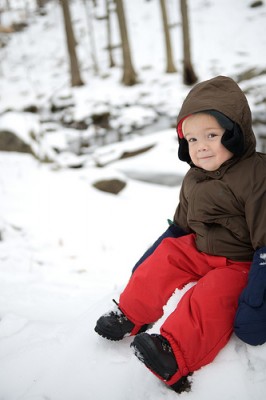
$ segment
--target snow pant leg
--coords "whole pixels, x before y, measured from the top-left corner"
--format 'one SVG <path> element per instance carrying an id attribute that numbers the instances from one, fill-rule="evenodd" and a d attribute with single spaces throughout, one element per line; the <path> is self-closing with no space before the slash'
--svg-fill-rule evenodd
<path id="1" fill-rule="evenodd" d="M 236 263 L 225 259 L 226 265 L 217 267 L 213 265 L 214 268 L 198 281 L 182 298 L 176 308 L 167 319 L 161 328 L 161 334 L 168 339 L 174 352 L 179 368 L 178 372 L 166 383 L 171 385 L 190 372 L 194 371 L 211 362 L 217 354 L 227 343 L 233 331 L 233 324 L 238 302 L 239 295 L 247 283 L 248 271 L 251 263 L 247 262 Z M 212 257 L 209 261 L 213 262 L 216 258 Z M 205 255 L 207 261 L 209 257 Z"/>
<path id="2" fill-rule="evenodd" d="M 201 255 L 196 248 L 194 235 L 188 235 L 178 238 L 166 238 L 157 248 L 135 271 L 121 295 L 119 301 L 119 306 L 128 318 L 136 325 L 141 325 L 156 322 L 163 314 L 163 307 L 172 295 L 176 288 L 182 289 L 187 283 L 198 280 L 212 269 Z"/>

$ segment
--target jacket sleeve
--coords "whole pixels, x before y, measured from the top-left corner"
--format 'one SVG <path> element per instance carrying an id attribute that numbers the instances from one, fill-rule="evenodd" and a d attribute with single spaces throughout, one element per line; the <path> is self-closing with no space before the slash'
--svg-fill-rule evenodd
<path id="1" fill-rule="evenodd" d="M 266 342 L 266 246 L 264 246 L 255 251 L 248 279 L 248 284 L 240 296 L 238 309 L 236 315 L 234 325 L 234 330 L 237 336 L 246 343 L 253 345 L 258 345 Z"/>
<path id="2" fill-rule="evenodd" d="M 185 193 L 185 183 L 186 177 L 183 182 L 183 184 L 180 191 L 179 202 L 179 203 L 176 209 L 174 217 L 174 223 L 189 233 L 191 230 L 188 225 L 187 221 L 188 203 Z"/>
<path id="3" fill-rule="evenodd" d="M 180 227 L 171 221 L 169 219 L 169 226 L 167 229 L 153 244 L 142 256 L 138 261 L 133 268 L 132 273 L 151 255 L 162 242 L 164 239 L 169 238 L 176 238 L 181 237 L 187 234 L 187 232 L 185 231 Z"/>
<path id="4" fill-rule="evenodd" d="M 250 174 L 249 179 L 242 182 L 247 182 L 243 192 L 248 194 L 245 200 L 245 215 L 250 234 L 250 238 L 254 251 L 253 259 L 249 273 L 247 286 L 242 292 L 239 299 L 239 303 L 234 324 L 234 330 L 237 336 L 245 342 L 252 345 L 259 345 L 266 342 L 266 227 L 266 170 L 265 155 L 257 153 L 255 161 L 254 167 L 250 168 Z"/>
<path id="5" fill-rule="evenodd" d="M 246 221 L 249 229 L 250 235 L 250 239 L 254 250 L 258 249 L 266 245 L 266 176 L 266 164 L 265 159 L 258 155 L 254 167 L 250 169 L 250 177 L 242 191 L 249 194 L 245 200 L 245 211 Z"/>

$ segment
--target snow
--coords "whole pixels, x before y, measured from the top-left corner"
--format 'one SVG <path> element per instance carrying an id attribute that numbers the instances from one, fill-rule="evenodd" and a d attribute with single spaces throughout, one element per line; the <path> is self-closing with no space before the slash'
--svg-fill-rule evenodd
<path id="1" fill-rule="evenodd" d="M 49 134 L 43 132 L 42 115 L 22 111 L 35 103 L 45 115 L 51 102 L 67 101 L 73 104 L 71 118 L 77 121 L 87 117 L 92 109 L 112 112 L 112 125 L 126 133 L 131 123 L 138 127 L 163 115 L 174 118 L 189 88 L 182 85 L 181 73 L 164 75 L 165 59 L 161 31 L 160 9 L 157 1 L 126 0 L 126 11 L 130 22 L 129 29 L 135 64 L 141 83 L 131 88 L 120 86 L 121 70 L 108 70 L 104 48 L 105 35 L 101 20 L 93 21 L 102 45 L 97 51 L 102 76 L 94 76 L 88 49 L 84 17 L 83 2 L 73 1 L 72 5 L 78 42 L 84 44 L 78 47 L 85 87 L 70 89 L 61 10 L 58 2 L 47 4 L 48 15 L 41 17 L 31 15 L 30 27 L 19 33 L 13 34 L 7 47 L 0 49 L 0 128 L 15 132 L 32 146 L 36 155 L 48 155 L 52 163 L 43 163 L 31 155 L 0 152 L 0 398 L 7 400 L 82 400 L 89 399 L 142 400 L 177 399 L 177 394 L 169 390 L 138 361 L 130 349 L 131 337 L 116 343 L 105 341 L 94 332 L 95 323 L 99 316 L 113 307 L 112 298 L 117 299 L 129 276 L 134 263 L 167 226 L 167 219 L 172 218 L 178 199 L 180 183 L 188 167 L 177 159 L 177 144 L 175 128 L 165 129 L 143 136 L 133 135 L 130 140 L 94 148 L 92 153 L 77 155 L 72 142 L 76 131 L 52 126 Z M 189 2 L 191 21 L 192 55 L 195 68 L 201 81 L 219 73 L 236 77 L 244 70 L 265 67 L 265 6 L 251 9 L 247 0 L 196 0 Z M 266 345 L 256 347 L 248 346 L 232 335 L 231 340 L 211 364 L 194 373 L 191 392 L 181 394 L 178 398 L 190 400 L 264 400 L 266 393 Z M 265 112 L 265 76 L 254 77 L 252 90 L 250 81 L 240 81 L 241 88 L 248 90 L 248 97 L 252 110 Z M 180 17 L 176 1 L 168 0 L 170 23 L 176 25 L 173 32 L 177 68 L 181 71 Z M 97 179 L 121 178 L 128 184 L 117 196 L 99 191 L 92 186 Z M 160 325 L 184 293 L 185 289 L 170 299 L 162 319 L 154 325 L 151 332 L 158 332 Z M 2 22 L 16 21 L 24 9 L 24 2 L 11 2 L 21 7 L 19 13 L 4 13 Z M 130 158 L 119 159 L 123 153 L 137 150 L 150 146 L 149 151 Z M 97 15 L 103 14 L 103 1 L 98 1 Z M 83 168 L 65 168 L 81 164 Z M 28 1 L 29 11 L 35 2 Z M 119 64 L 119 51 L 115 58 Z"/>
<path id="2" fill-rule="evenodd" d="M 261 261 L 262 260 L 264 261 L 260 262 L 259 266 L 260 265 L 266 265 L 266 253 L 262 253 L 264 254 L 260 254 Z"/>

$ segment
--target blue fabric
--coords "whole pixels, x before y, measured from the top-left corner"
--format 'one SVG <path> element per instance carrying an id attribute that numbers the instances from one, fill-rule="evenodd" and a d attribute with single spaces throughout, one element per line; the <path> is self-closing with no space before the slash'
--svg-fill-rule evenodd
<path id="1" fill-rule="evenodd" d="M 238 309 L 235 317 L 234 328 L 235 334 L 246 343 L 253 345 L 260 345 L 266 342 L 266 248 L 265 246 L 255 251 L 248 279 L 248 284 L 240 296 Z"/>
<path id="2" fill-rule="evenodd" d="M 142 256 L 138 261 L 133 268 L 132 273 L 144 262 L 146 258 L 147 258 L 151 255 L 164 239 L 169 238 L 177 238 L 188 234 L 188 233 L 178 226 L 173 223 L 171 223 L 171 224 L 168 228 L 155 242 Z"/>

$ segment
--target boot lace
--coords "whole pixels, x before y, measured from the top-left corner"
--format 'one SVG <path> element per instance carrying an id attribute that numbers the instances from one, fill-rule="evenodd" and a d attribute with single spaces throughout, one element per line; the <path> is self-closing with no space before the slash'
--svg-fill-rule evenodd
<path id="1" fill-rule="evenodd" d="M 162 336 L 160 338 L 163 351 L 165 352 L 172 353 L 172 349 L 168 341 Z"/>
<path id="2" fill-rule="evenodd" d="M 117 304 L 116 300 L 112 299 L 113 303 L 114 302 L 118 309 L 118 311 L 112 311 L 111 310 L 110 315 L 113 315 L 117 320 L 120 324 L 122 324 L 127 321 L 128 321 L 128 319 L 119 307 L 118 302 Z"/>

